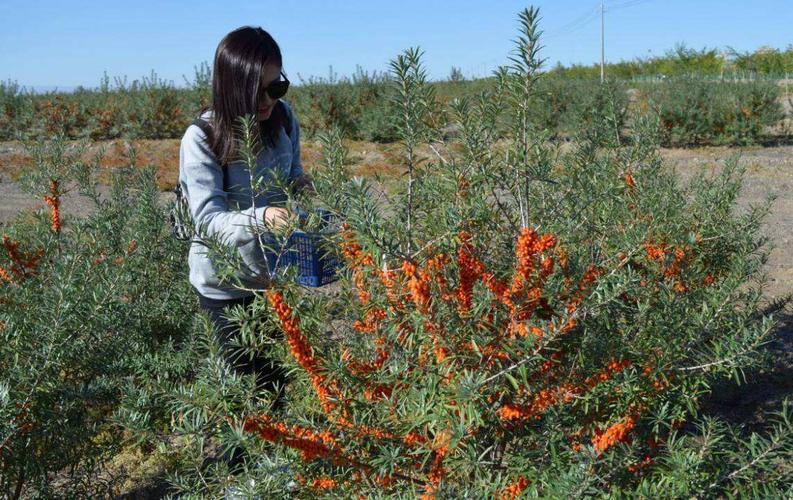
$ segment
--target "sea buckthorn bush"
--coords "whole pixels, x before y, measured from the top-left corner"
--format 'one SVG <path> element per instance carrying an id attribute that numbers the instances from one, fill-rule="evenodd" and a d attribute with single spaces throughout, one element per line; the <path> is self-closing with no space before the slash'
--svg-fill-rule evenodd
<path id="1" fill-rule="evenodd" d="M 389 117 L 389 88 L 392 87 L 389 75 L 376 72 L 368 73 L 360 67 L 356 67 L 355 73 L 350 77 L 339 78 L 332 70 L 328 78 L 310 77 L 291 89 L 289 100 L 301 118 L 301 125 L 308 137 L 314 137 L 322 131 L 331 128 L 340 128 L 348 138 L 378 142 L 393 142 L 397 137 Z"/>
<path id="2" fill-rule="evenodd" d="M 5 82 L 0 81 L 0 140 L 8 140 L 13 139 L 17 130 L 29 128 L 32 120 L 32 112 L 25 95 L 18 84 L 9 80 Z"/>
<path id="3" fill-rule="evenodd" d="M 340 284 L 327 293 L 316 293 L 280 279 L 258 295 L 251 308 L 232 313 L 255 350 L 267 350 L 291 370 L 290 381 L 281 401 L 263 391 L 255 401 L 221 402 L 217 367 L 204 369 L 202 377 L 174 398 L 177 434 L 191 443 L 170 479 L 179 494 L 215 495 L 230 484 L 249 494 L 343 497 L 491 498 L 608 496 L 691 497 L 750 494 L 776 496 L 790 487 L 791 413 L 787 402 L 767 432 L 744 437 L 723 423 L 700 415 L 700 400 L 717 381 L 733 378 L 760 361 L 759 349 L 774 327 L 772 318 L 758 311 L 763 282 L 757 278 L 766 250 L 758 231 L 769 204 L 738 211 L 734 205 L 742 182 L 737 160 L 728 163 L 720 174 L 681 185 L 656 152 L 661 138 L 657 116 L 648 113 L 635 121 L 636 134 L 621 140 L 601 141 L 620 134 L 614 119 L 595 122 L 598 133 L 580 134 L 572 147 L 561 151 L 532 120 L 539 70 L 538 10 L 523 10 L 512 65 L 498 70 L 499 88 L 478 98 L 451 101 L 448 113 L 461 132 L 448 144 L 430 118 L 437 95 L 427 83 L 419 49 L 409 49 L 390 63 L 397 87 L 395 123 L 403 148 L 404 176 L 401 189 L 386 191 L 376 182 L 349 177 L 339 131 L 323 134 L 324 163 L 314 174 L 318 201 L 345 221 L 331 242 L 346 264 Z M 234 477 L 222 463 L 207 464 L 205 446 L 212 440 L 221 448 L 242 447 L 248 462 Z M 284 337 L 271 336 L 269 350 L 259 336 L 275 324 Z M 496 132 L 498 123 L 510 126 L 505 141 Z M 429 158 L 420 154 L 420 145 L 433 151 Z M 245 410 L 223 414 L 230 406 Z"/>
<path id="4" fill-rule="evenodd" d="M 182 256 L 184 249 L 169 236 L 152 170 L 130 166 L 113 172 L 109 191 L 103 194 L 95 182 L 100 156 L 85 161 L 85 148 L 71 147 L 62 139 L 28 145 L 35 166 L 22 177 L 23 185 L 31 196 L 41 201 L 40 209 L 21 212 L 13 221 L 3 225 L 0 252 L 0 490 L 4 498 L 73 496 L 94 497 L 113 496 L 112 481 L 97 481 L 103 466 L 130 443 L 141 442 L 144 431 L 154 434 L 166 432 L 171 412 L 145 398 L 145 389 L 153 380 L 162 385 L 192 372 L 190 359 L 183 357 L 179 346 L 189 337 L 194 311 Z M 92 213 L 82 217 L 62 215 L 62 200 L 79 192 L 88 198 Z M 133 428 L 139 431 L 134 435 L 124 430 Z"/>
<path id="5" fill-rule="evenodd" d="M 108 76 L 104 76 L 98 89 L 79 88 L 71 93 L 48 92 L 43 94 L 28 93 L 12 82 L 0 84 L 0 139 L 47 140 L 59 135 L 67 139 L 85 139 L 100 140 L 120 138 L 162 139 L 179 137 L 202 105 L 208 102 L 207 69 L 204 64 L 196 72 L 195 78 L 186 89 L 177 89 L 173 83 L 159 78 L 154 72 L 149 76 L 128 84 L 126 79 L 116 78 L 112 85 Z"/>
<path id="6" fill-rule="evenodd" d="M 534 123 L 550 132 L 552 137 L 561 136 L 572 137 L 586 131 L 599 131 L 617 129 L 622 135 L 628 115 L 628 101 L 626 84 L 618 80 L 608 80 L 605 84 L 589 79 L 570 79 L 555 77 L 541 78 L 537 83 L 538 96 L 533 105 Z M 618 137 L 600 137 L 596 142 L 619 140 Z"/>
<path id="7" fill-rule="evenodd" d="M 658 113 L 661 121 L 662 144 L 669 146 L 716 145 L 742 145 L 758 143 L 767 134 L 765 129 L 776 125 L 783 116 L 779 99 L 781 93 L 780 88 L 775 82 L 763 81 L 714 82 L 695 78 L 678 78 L 649 85 L 644 89 L 650 106 Z"/>

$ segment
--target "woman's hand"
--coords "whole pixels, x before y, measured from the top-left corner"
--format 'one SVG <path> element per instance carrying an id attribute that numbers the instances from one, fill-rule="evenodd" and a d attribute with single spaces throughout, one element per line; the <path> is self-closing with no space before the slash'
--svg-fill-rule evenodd
<path id="1" fill-rule="evenodd" d="M 298 193 L 303 192 L 310 194 L 316 194 L 313 184 L 312 178 L 307 174 L 301 174 L 292 181 L 292 188 L 294 193 Z"/>
<path id="2" fill-rule="evenodd" d="M 265 225 L 271 229 L 280 229 L 289 225 L 292 217 L 289 211 L 286 209 L 278 207 L 273 207 L 269 206 L 265 208 L 263 215 Z"/>

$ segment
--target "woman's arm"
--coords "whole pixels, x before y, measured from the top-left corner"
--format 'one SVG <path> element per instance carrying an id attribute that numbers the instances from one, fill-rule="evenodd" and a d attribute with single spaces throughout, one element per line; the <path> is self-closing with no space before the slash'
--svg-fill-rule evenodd
<path id="1" fill-rule="evenodd" d="M 228 196 L 223 187 L 223 171 L 215 156 L 206 144 L 204 133 L 196 126 L 190 126 L 181 141 L 180 152 L 180 181 L 188 201 L 191 214 L 197 228 L 202 227 L 208 236 L 220 236 L 233 246 L 241 246 L 253 240 L 262 229 L 265 207 L 250 208 L 242 211 L 230 211 L 228 207 Z M 271 217 L 275 214 L 272 207 L 267 215 Z"/>

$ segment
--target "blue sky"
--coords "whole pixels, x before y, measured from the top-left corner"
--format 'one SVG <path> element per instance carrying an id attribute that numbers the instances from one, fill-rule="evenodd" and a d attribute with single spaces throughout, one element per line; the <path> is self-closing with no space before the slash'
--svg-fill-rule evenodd
<path id="1" fill-rule="evenodd" d="M 193 67 L 204 61 L 211 62 L 218 43 L 225 34 L 242 25 L 262 26 L 279 42 L 284 58 L 284 69 L 294 82 L 311 75 L 328 76 L 330 65 L 338 75 L 350 75 L 358 64 L 367 70 L 386 71 L 389 60 L 410 46 L 420 46 L 425 52 L 424 61 L 432 79 L 445 78 L 453 65 L 461 68 L 466 77 L 487 75 L 500 64 L 505 64 L 517 32 L 516 14 L 530 3 L 508 0 L 404 0 L 387 2 L 355 0 L 339 2 L 315 0 L 242 2 L 142 0 L 131 2 L 27 0 L 1 0 L 0 13 L 0 80 L 14 80 L 27 87 L 97 87 L 104 71 L 112 77 L 127 75 L 130 81 L 156 71 L 159 77 L 184 85 L 183 74 L 192 79 Z M 793 0 L 718 1 L 714 0 L 607 0 L 606 5 L 606 58 L 610 61 L 661 54 L 681 41 L 694 48 L 729 46 L 744 52 L 765 45 L 783 49 L 793 42 Z M 541 28 L 545 31 L 543 55 L 550 66 L 559 61 L 564 64 L 597 62 L 600 56 L 599 0 L 534 0 L 542 15 Z"/>

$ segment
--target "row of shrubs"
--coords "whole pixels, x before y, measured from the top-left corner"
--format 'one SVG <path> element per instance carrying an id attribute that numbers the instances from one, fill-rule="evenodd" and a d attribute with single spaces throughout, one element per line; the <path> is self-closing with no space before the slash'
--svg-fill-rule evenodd
<path id="1" fill-rule="evenodd" d="M 679 79 L 658 85 L 650 84 L 643 86 L 641 91 L 648 101 L 657 103 L 655 106 L 663 128 L 663 143 L 673 145 L 730 144 L 744 145 L 757 143 L 767 136 L 765 128 L 772 127 L 784 118 L 779 98 L 780 93 L 778 85 L 768 82 L 712 82 L 694 79 Z"/>
<path id="2" fill-rule="evenodd" d="M 606 64 L 605 70 L 606 74 L 616 78 L 629 79 L 647 77 L 676 77 L 688 75 L 699 75 L 729 79 L 734 78 L 773 78 L 787 78 L 793 71 L 793 44 L 782 50 L 766 46 L 751 52 L 739 52 L 731 48 L 724 50 L 706 47 L 700 50 L 679 43 L 673 49 L 667 50 L 664 54 Z M 590 65 L 575 64 L 568 66 L 557 65 L 550 72 L 555 76 L 561 76 L 569 78 L 598 78 L 601 70 L 600 65 L 595 63 Z"/>
<path id="3" fill-rule="evenodd" d="M 718 145 L 741 145 L 762 143 L 772 137 L 791 133 L 778 125 L 783 115 L 778 86 L 770 82 L 712 82 L 696 79 L 678 79 L 641 85 L 631 101 L 625 82 L 611 81 L 604 85 L 592 80 L 546 78 L 539 82 L 531 113 L 532 119 L 538 128 L 547 130 L 552 138 L 568 137 L 600 120 L 608 118 L 629 135 L 634 116 L 650 110 L 658 116 L 664 127 L 663 145 L 669 146 Z M 68 138 L 101 140 L 118 138 L 155 139 L 179 138 L 198 110 L 209 102 L 211 79 L 207 65 L 197 70 L 195 80 L 186 89 L 179 89 L 154 75 L 129 85 L 119 80 L 112 89 L 105 78 L 100 89 L 54 94 L 35 95 L 23 92 L 15 83 L 0 84 L 0 140 L 47 138 L 59 133 Z M 286 98 L 297 111 L 305 135 L 311 137 L 332 126 L 339 127 L 349 138 L 378 142 L 394 142 L 398 137 L 393 118 L 393 89 L 388 75 L 366 73 L 359 69 L 352 78 L 313 78 L 293 87 Z M 495 78 L 481 80 L 434 83 L 439 110 L 452 99 L 477 96 L 481 91 L 495 87 Z M 433 117 L 441 127 L 448 123 L 448 115 L 440 111 Z M 510 128 L 506 123 L 500 133 L 504 134 Z"/>

